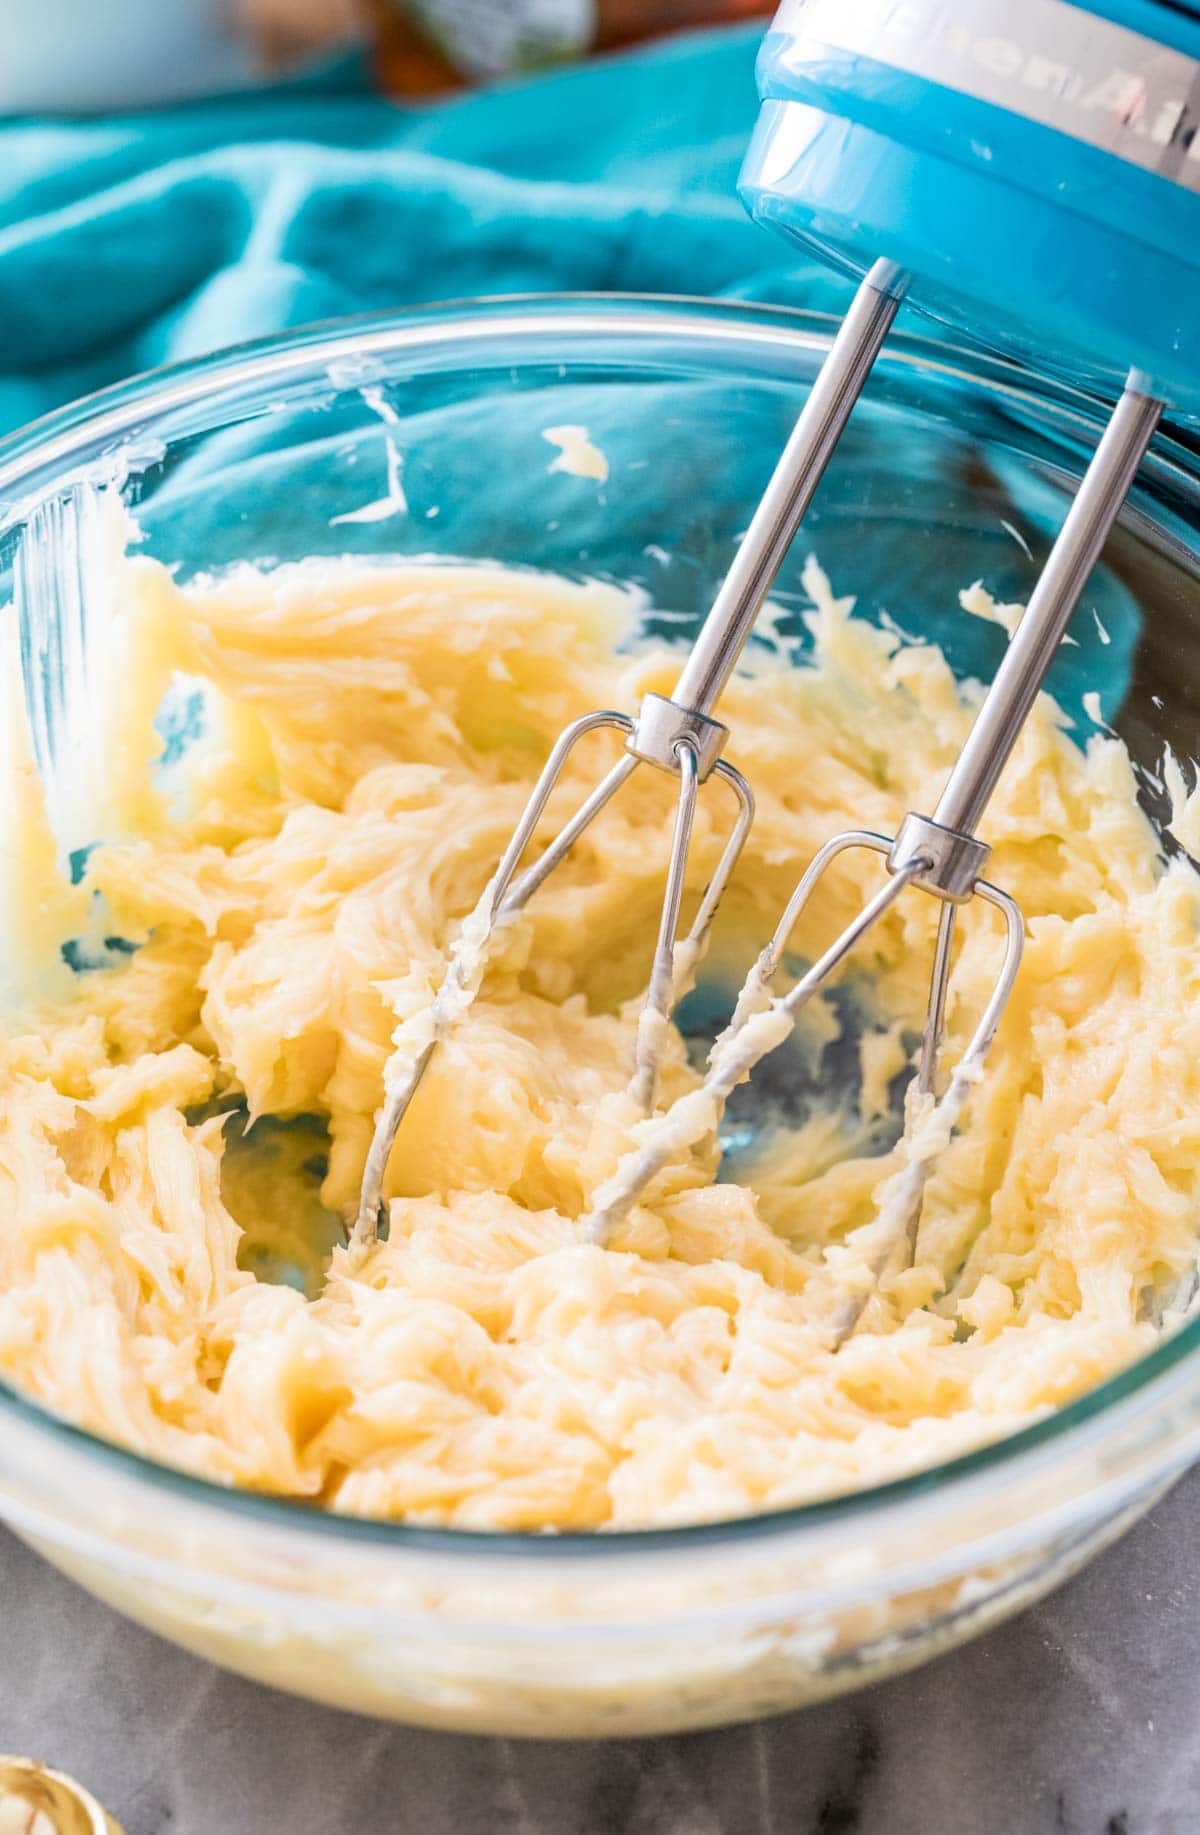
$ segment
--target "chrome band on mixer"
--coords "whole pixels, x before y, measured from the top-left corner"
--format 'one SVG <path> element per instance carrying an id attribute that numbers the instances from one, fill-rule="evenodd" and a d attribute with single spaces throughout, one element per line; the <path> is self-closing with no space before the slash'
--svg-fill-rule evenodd
<path id="1" fill-rule="evenodd" d="M 1190 190 L 1200 192 L 1200 62 L 1158 42 L 1062 0 L 902 0 L 783 0 L 772 30 L 796 37 L 788 58 L 798 65 L 823 58 L 829 49 L 865 58 L 997 107 L 1108 153 Z"/>

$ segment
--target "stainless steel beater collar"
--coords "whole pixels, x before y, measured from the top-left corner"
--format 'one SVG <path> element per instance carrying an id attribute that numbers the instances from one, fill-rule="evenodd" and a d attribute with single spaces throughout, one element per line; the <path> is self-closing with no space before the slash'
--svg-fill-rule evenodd
<path id="1" fill-rule="evenodd" d="M 648 693 L 643 699 L 631 734 L 626 743 L 626 750 L 636 758 L 674 772 L 679 770 L 678 756 L 680 745 L 690 748 L 695 757 L 698 782 L 703 783 L 719 759 L 729 735 L 728 728 L 707 715 L 686 707 L 672 699 L 655 693 Z"/>
<path id="2" fill-rule="evenodd" d="M 954 904 L 963 904 L 970 900 L 985 869 L 992 850 L 988 845 L 963 832 L 946 828 L 931 819 L 910 812 L 904 819 L 888 853 L 887 864 L 891 873 L 910 872 L 910 883 Z"/>

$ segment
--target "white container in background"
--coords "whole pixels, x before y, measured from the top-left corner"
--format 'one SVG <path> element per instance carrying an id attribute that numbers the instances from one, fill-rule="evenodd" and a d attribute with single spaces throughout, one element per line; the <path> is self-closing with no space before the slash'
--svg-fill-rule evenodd
<path id="1" fill-rule="evenodd" d="M 237 89 L 262 79 L 262 71 L 239 25 L 235 0 L 0 0 L 0 114 L 79 113 L 170 104 L 200 94 Z"/>

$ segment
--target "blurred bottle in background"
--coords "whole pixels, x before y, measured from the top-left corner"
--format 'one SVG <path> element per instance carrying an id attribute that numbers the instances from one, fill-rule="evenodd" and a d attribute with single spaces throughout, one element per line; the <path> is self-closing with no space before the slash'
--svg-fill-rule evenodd
<path id="1" fill-rule="evenodd" d="M 368 0 L 376 46 L 376 65 L 385 88 L 400 94 L 434 94 L 466 84 L 491 82 L 677 30 L 767 15 L 770 0 Z"/>

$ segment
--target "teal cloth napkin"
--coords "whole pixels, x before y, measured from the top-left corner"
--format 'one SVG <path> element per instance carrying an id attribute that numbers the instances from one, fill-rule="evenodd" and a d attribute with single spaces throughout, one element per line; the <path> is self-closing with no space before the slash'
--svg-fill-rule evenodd
<path id="1" fill-rule="evenodd" d="M 0 431 L 132 372 L 308 321 L 355 312 L 489 293 L 577 289 L 708 294 L 836 307 L 847 297 L 844 283 L 747 219 L 735 193 L 736 173 L 757 109 L 753 67 L 759 32 L 742 28 L 684 37 L 533 80 L 431 106 L 403 107 L 371 94 L 362 71 L 348 65 L 325 81 L 151 114 L 75 122 L 19 120 L 0 126 Z"/>

